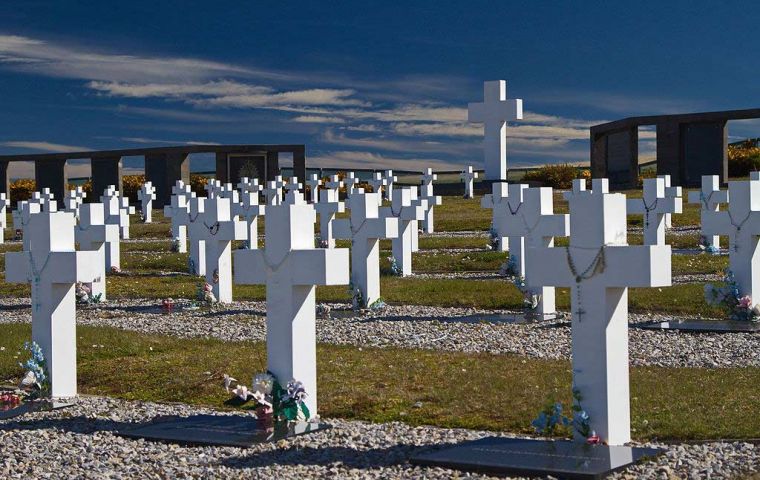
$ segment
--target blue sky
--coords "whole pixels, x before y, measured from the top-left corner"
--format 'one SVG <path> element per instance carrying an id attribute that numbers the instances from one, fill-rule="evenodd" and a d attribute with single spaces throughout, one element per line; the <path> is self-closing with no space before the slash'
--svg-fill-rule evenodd
<path id="1" fill-rule="evenodd" d="M 757 37 L 760 6 L 734 2 L 390 2 L 123 2 L 42 2 L 5 0 L 0 6 L 0 154 L 168 145 L 186 143 L 306 143 L 308 165 L 402 169 L 457 168 L 469 163 L 482 165 L 481 126 L 466 123 L 466 103 L 482 99 L 482 80 L 507 79 L 508 96 L 524 100 L 525 119 L 509 128 L 508 154 L 510 166 L 588 160 L 588 125 L 633 115 L 758 107 L 760 47 Z M 730 123 L 731 138 L 758 135 L 760 122 Z M 641 132 L 641 156 L 653 155 L 654 132 Z"/>

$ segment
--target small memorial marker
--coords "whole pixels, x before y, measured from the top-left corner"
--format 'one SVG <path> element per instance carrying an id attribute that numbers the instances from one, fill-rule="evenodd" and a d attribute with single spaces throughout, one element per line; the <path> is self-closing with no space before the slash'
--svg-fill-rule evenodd
<path id="1" fill-rule="evenodd" d="M 682 187 L 678 186 L 671 186 L 671 175 L 658 175 L 657 178 L 662 178 L 665 182 L 665 196 L 671 198 L 682 198 Z M 665 213 L 665 228 L 668 229 L 672 228 L 672 213 Z"/>
<path id="2" fill-rule="evenodd" d="M 322 181 L 317 174 L 311 174 L 309 178 L 306 180 L 306 184 L 310 187 L 310 203 L 315 204 L 318 202 L 319 196 L 319 188 L 321 184 L 322 186 Z"/>
<path id="3" fill-rule="evenodd" d="M 84 192 L 82 187 L 79 186 L 74 189 L 68 191 L 63 201 L 64 211 L 74 213 L 76 219 L 79 219 L 79 210 L 84 201 L 87 196 L 86 192 Z"/>
<path id="4" fill-rule="evenodd" d="M 339 180 L 339 175 L 333 175 L 320 192 L 320 201 L 314 205 L 316 210 L 319 215 L 320 227 L 320 238 L 325 248 L 335 248 L 335 237 L 333 231 L 333 223 L 337 213 L 343 213 L 345 210 L 345 204 L 339 200 L 339 189 L 343 186 L 343 182 Z"/>
<path id="5" fill-rule="evenodd" d="M 155 188 L 150 180 L 142 185 L 137 194 L 139 200 L 141 204 L 141 209 L 143 221 L 145 223 L 152 223 L 152 202 L 156 199 Z"/>
<path id="6" fill-rule="evenodd" d="M 644 245 L 665 245 L 665 214 L 682 213 L 682 198 L 673 196 L 667 196 L 664 178 L 651 178 L 644 180 L 643 191 L 643 197 L 639 199 L 627 198 L 627 204 L 628 214 L 643 215 Z"/>
<path id="7" fill-rule="evenodd" d="M 696 203 L 700 204 L 701 223 L 703 227 L 702 232 L 707 247 L 713 247 L 717 250 L 720 249 L 720 239 L 719 235 L 709 235 L 705 233 L 704 228 L 705 221 L 712 213 L 720 211 L 720 204 L 729 202 L 729 192 L 726 190 L 720 191 L 720 178 L 716 175 L 707 175 L 701 177 L 701 187 L 700 191 L 688 193 L 688 202 L 693 204 Z"/>
<path id="8" fill-rule="evenodd" d="M 501 225 L 499 219 L 504 217 L 509 214 L 508 207 L 508 183 L 494 182 L 492 185 L 492 193 L 484 195 L 481 201 L 481 208 L 492 209 L 492 222 L 491 226 L 492 232 L 498 242 L 497 249 L 500 251 L 507 251 L 509 246 L 508 240 L 506 235 L 498 230 Z"/>
<path id="9" fill-rule="evenodd" d="M 232 283 L 231 244 L 233 240 L 247 240 L 247 225 L 232 215 L 230 199 L 218 195 L 211 199 L 193 199 L 191 210 L 195 210 L 196 216 L 193 222 L 188 226 L 191 240 L 203 242 L 205 250 L 205 274 L 206 282 L 212 286 L 214 295 L 220 303 L 232 303 Z"/>
<path id="10" fill-rule="evenodd" d="M 426 233 L 434 233 L 434 206 L 442 204 L 441 196 L 435 196 L 434 193 L 433 182 L 437 179 L 437 175 L 433 173 L 432 168 L 427 168 L 421 178 L 422 182 L 420 190 L 420 199 L 427 201 L 427 207 L 425 213 L 425 218 L 423 222 L 423 231 Z"/>
<path id="11" fill-rule="evenodd" d="M 106 189 L 100 199 L 105 206 L 106 223 L 118 225 L 120 229 L 120 235 L 122 239 L 129 239 L 130 215 L 135 213 L 134 207 L 130 206 L 128 198 L 122 197 L 114 185 L 110 185 Z"/>
<path id="12" fill-rule="evenodd" d="M 478 172 L 474 172 L 473 166 L 469 165 L 461 172 L 460 177 L 464 185 L 464 198 L 469 199 L 474 198 L 474 180 L 478 178 Z"/>
<path id="13" fill-rule="evenodd" d="M 395 218 L 398 222 L 398 229 L 397 236 L 392 239 L 392 254 L 398 266 L 400 276 L 408 276 L 412 274 L 413 228 L 416 228 L 417 221 L 423 220 L 425 215 L 425 209 L 423 205 L 416 204 L 413 199 L 413 188 L 407 187 L 394 189 L 391 207 L 380 207 L 380 215 L 385 218 Z"/>
<path id="14" fill-rule="evenodd" d="M 100 203 L 83 204 L 80 210 L 80 219 L 75 231 L 75 239 L 81 250 L 98 252 L 99 264 L 100 268 L 98 277 L 91 284 L 91 292 L 93 296 L 100 295 L 100 301 L 106 301 L 106 274 L 114 268 L 120 269 L 120 249 L 119 226 L 111 224 L 105 224 L 105 214 L 104 205 Z"/>
<path id="15" fill-rule="evenodd" d="M 233 214 L 238 216 L 245 221 L 247 226 L 246 231 L 248 249 L 254 249 L 258 248 L 258 217 L 265 215 L 266 209 L 265 205 L 259 205 L 259 195 L 258 191 L 249 191 L 242 192 L 242 203 L 232 205 L 233 210 Z"/>
<path id="16" fill-rule="evenodd" d="M 178 180 L 172 190 L 171 204 L 164 207 L 164 216 L 171 219 L 172 226 L 171 231 L 177 253 L 187 253 L 187 225 L 189 222 L 190 200 L 196 196 L 192 191 L 190 185 L 185 185 L 183 181 Z"/>
<path id="17" fill-rule="evenodd" d="M 337 219 L 332 222 L 336 238 L 351 239 L 351 282 L 354 289 L 359 291 L 361 298 L 355 298 L 355 303 L 360 307 L 370 306 L 380 298 L 379 240 L 384 238 L 389 239 L 397 238 L 398 232 L 398 220 L 394 218 L 383 218 L 379 217 L 380 192 L 366 193 L 361 189 L 357 189 L 348 200 L 351 216 L 347 219 Z"/>

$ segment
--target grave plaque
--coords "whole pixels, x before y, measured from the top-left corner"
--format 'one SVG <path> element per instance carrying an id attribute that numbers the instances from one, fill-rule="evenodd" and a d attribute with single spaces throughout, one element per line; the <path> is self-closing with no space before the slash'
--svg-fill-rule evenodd
<path id="1" fill-rule="evenodd" d="M 551 476 L 560 478 L 581 479 L 601 479 L 614 472 L 647 458 L 652 458 L 664 452 L 662 449 L 616 446 L 595 445 L 566 441 L 548 441 L 494 437 L 487 437 L 431 452 L 413 456 L 410 460 L 413 464 L 428 466 L 436 466 L 468 471 L 525 476 Z"/>

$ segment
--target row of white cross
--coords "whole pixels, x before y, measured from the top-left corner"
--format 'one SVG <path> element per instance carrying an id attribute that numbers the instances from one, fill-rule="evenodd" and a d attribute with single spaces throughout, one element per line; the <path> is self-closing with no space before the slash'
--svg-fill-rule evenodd
<path id="1" fill-rule="evenodd" d="M 516 188 L 513 193 L 507 188 L 509 214 L 527 219 L 526 232 L 545 240 L 539 241 L 509 232 L 511 246 L 521 240 L 525 275 L 534 286 L 571 287 L 573 385 L 583 395 L 583 408 L 588 412 L 592 429 L 606 442 L 615 446 L 630 441 L 629 383 L 628 378 L 627 291 L 629 287 L 663 287 L 671 284 L 671 247 L 664 244 L 627 246 L 627 201 L 625 195 L 609 193 L 606 179 L 595 179 L 589 191 L 584 180 L 575 180 L 572 191 L 566 193 L 570 215 L 554 215 L 551 207 L 552 189 Z M 267 333 L 268 367 L 278 378 L 301 379 L 309 392 L 309 409 L 316 413 L 315 285 L 342 285 L 349 282 L 349 250 L 338 248 L 315 249 L 313 237 L 316 210 L 294 189 L 280 205 L 268 205 L 265 219 L 266 235 L 264 248 L 235 251 L 235 282 L 267 284 Z M 57 212 L 49 201 L 46 210 L 28 216 L 29 244 L 25 251 L 6 254 L 6 281 L 32 283 L 33 336 L 47 357 L 53 396 L 76 395 L 76 345 L 73 284 L 78 281 L 91 282 L 100 274 L 98 251 L 74 251 L 75 233 L 73 212 Z M 755 260 L 760 232 L 760 174 L 753 173 L 749 181 L 731 181 L 728 193 L 731 200 L 726 211 L 703 210 L 703 230 L 708 234 L 729 234 L 731 263 L 743 294 L 751 295 L 755 284 Z M 377 249 L 378 234 L 393 235 L 393 223 L 400 223 L 417 214 L 394 210 L 391 217 L 380 217 L 379 194 L 357 191 L 348 199 L 352 217 L 335 230 L 349 231 L 355 248 Z M 208 232 L 207 239 L 226 231 L 226 237 L 233 237 L 239 228 L 230 224 L 229 199 L 203 199 L 204 225 L 200 232 Z M 553 236 L 558 232 L 572 233 L 568 248 L 552 247 Z M 393 196 L 407 207 L 412 207 L 410 190 L 400 189 Z M 229 252 L 229 240 L 220 240 L 215 250 Z M 664 179 L 655 179 L 658 193 Z M 711 205 L 708 192 L 704 204 Z"/>

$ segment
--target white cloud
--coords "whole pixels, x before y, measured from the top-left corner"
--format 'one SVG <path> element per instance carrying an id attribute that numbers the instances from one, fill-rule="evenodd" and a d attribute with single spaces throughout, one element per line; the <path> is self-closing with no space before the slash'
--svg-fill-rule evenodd
<path id="1" fill-rule="evenodd" d="M 430 167 L 437 170 L 446 169 L 458 169 L 462 166 L 453 161 L 437 158 L 388 156 L 381 154 L 362 151 L 331 151 L 329 152 L 320 152 L 309 156 L 308 161 L 326 168 L 354 168 L 387 169 L 421 171 L 425 168 Z"/>
<path id="2" fill-rule="evenodd" d="M 7 147 L 39 151 L 44 152 L 80 152 L 93 150 L 87 147 L 67 145 L 41 141 L 6 141 L 4 142 L 0 142 L 0 145 Z"/>
<path id="3" fill-rule="evenodd" d="M 345 119 L 338 117 L 333 117 L 313 115 L 303 115 L 292 118 L 292 121 L 300 123 L 311 123 L 326 124 L 345 123 Z"/>

